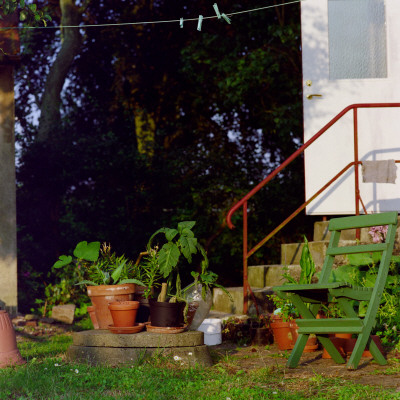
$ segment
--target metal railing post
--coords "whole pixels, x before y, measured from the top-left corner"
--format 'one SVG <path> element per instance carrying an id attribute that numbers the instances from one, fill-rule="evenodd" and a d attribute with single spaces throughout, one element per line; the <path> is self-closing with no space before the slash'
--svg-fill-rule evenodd
<path id="1" fill-rule="evenodd" d="M 358 146 L 358 108 L 353 108 L 353 115 L 354 137 L 354 156 L 355 188 L 355 212 L 358 216 L 360 212 L 359 207 L 360 199 L 359 176 L 359 167 L 358 163 L 359 159 Z M 356 239 L 360 240 L 361 233 L 360 229 L 356 229 Z"/>
<path id="2" fill-rule="evenodd" d="M 247 207 L 247 200 L 243 204 L 243 313 L 247 315 L 248 307 L 248 256 L 247 258 L 248 250 L 248 230 Z"/>

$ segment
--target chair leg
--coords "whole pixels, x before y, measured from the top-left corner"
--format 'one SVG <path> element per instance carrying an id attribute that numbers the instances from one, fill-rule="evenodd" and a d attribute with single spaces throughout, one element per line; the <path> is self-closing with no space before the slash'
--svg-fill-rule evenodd
<path id="1" fill-rule="evenodd" d="M 369 345 L 369 349 L 376 362 L 381 365 L 385 365 L 387 364 L 387 360 L 386 359 L 379 349 L 375 342 L 374 342 L 371 337 Z"/>
<path id="2" fill-rule="evenodd" d="M 347 368 L 350 369 L 357 369 L 362 356 L 362 354 L 366 347 L 368 340 L 370 337 L 370 331 L 367 333 L 361 333 L 358 337 L 352 353 L 350 358 L 347 364 Z M 373 350 L 374 354 L 376 350 L 372 344 Z"/>
<path id="3" fill-rule="evenodd" d="M 288 360 L 286 365 L 290 368 L 295 368 L 298 364 L 306 344 L 309 336 L 309 334 L 299 334 L 297 340 Z"/>
<path id="4" fill-rule="evenodd" d="M 327 336 L 323 336 L 317 335 L 318 340 L 319 340 L 322 345 L 327 351 L 334 361 L 339 364 L 344 364 L 345 360 L 332 342 Z"/>

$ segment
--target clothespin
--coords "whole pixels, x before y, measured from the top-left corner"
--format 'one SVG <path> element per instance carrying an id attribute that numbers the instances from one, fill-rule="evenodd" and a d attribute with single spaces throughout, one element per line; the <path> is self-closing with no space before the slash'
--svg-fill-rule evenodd
<path id="1" fill-rule="evenodd" d="M 217 3 L 214 3 L 213 7 L 215 11 L 218 18 L 219 19 L 221 19 L 221 15 L 219 11 Z"/>
<path id="2" fill-rule="evenodd" d="M 201 15 L 199 15 L 197 30 L 200 31 L 201 31 L 203 16 Z"/>
<path id="3" fill-rule="evenodd" d="M 183 28 L 183 18 L 180 18 L 180 28 Z"/>
<path id="4" fill-rule="evenodd" d="M 224 13 L 221 14 L 223 15 L 221 15 L 224 20 L 229 24 L 231 24 L 231 21 L 229 17 Z"/>

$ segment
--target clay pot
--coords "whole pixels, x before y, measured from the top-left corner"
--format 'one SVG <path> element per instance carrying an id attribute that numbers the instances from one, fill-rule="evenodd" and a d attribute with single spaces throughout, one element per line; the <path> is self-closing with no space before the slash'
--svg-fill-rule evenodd
<path id="1" fill-rule="evenodd" d="M 94 328 L 95 329 L 99 329 L 99 326 L 95 312 L 95 307 L 93 306 L 89 306 L 88 305 L 87 310 L 91 319 L 92 324 Z"/>
<path id="2" fill-rule="evenodd" d="M 185 303 L 181 302 L 172 303 L 166 302 L 159 302 L 154 300 L 150 300 L 150 314 L 151 326 L 166 327 L 179 327 L 183 326 L 184 321 L 184 317 L 183 312 L 185 307 Z"/>
<path id="3" fill-rule="evenodd" d="M 110 303 L 108 307 L 111 313 L 112 318 L 114 327 L 131 327 L 135 325 L 136 316 L 139 306 L 139 301 L 117 301 L 117 302 Z"/>
<path id="4" fill-rule="evenodd" d="M 8 313 L 4 310 L 0 310 L 0 368 L 4 368 L 9 366 L 16 365 L 24 364 L 25 362 L 20 353 L 17 347 L 16 338 L 15 332 Z"/>
<path id="5" fill-rule="evenodd" d="M 118 285 L 110 285 L 88 286 L 87 291 L 92 303 L 95 308 L 95 312 L 99 327 L 99 329 L 107 329 L 109 325 L 113 325 L 113 321 L 108 305 L 117 301 L 131 301 L 135 292 L 136 284 L 122 284 Z"/>
<path id="6" fill-rule="evenodd" d="M 341 337 L 338 337 L 338 335 L 347 335 L 345 334 L 335 334 L 335 336 L 330 338 L 330 339 L 338 350 L 340 351 L 342 356 L 347 356 L 351 355 L 354 349 L 357 339 L 355 338 L 351 338 L 351 333 L 349 337 L 345 338 Z M 385 354 L 380 338 L 376 335 L 371 335 L 372 339 L 378 347 L 381 352 Z M 367 358 L 373 357 L 369 350 L 365 349 L 363 352 L 362 357 Z M 322 358 L 331 358 L 328 352 L 324 349 L 323 353 Z"/>
<path id="7" fill-rule="evenodd" d="M 272 328 L 274 338 L 274 342 L 277 343 L 279 349 L 284 350 L 293 349 L 293 342 L 292 344 L 293 338 L 292 331 L 290 322 L 283 322 L 282 319 L 275 317 L 270 324 L 271 330 Z"/>
<path id="8" fill-rule="evenodd" d="M 311 335 L 308 339 L 304 348 L 303 353 L 307 353 L 316 351 L 318 348 L 318 341 L 315 335 Z M 298 326 L 295 321 L 291 321 L 290 325 L 292 332 L 292 347 L 294 347 L 298 337 Z"/>

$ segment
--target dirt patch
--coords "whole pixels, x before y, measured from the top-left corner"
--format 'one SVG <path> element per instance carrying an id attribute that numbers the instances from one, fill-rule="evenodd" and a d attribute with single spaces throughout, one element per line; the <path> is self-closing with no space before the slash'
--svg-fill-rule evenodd
<path id="1" fill-rule="evenodd" d="M 239 347 L 233 343 L 224 341 L 222 345 L 210 347 L 213 358 L 217 362 L 223 364 L 235 374 L 240 370 L 247 371 L 264 368 L 280 375 L 285 385 L 296 385 L 305 380 L 318 380 L 318 377 L 331 378 L 339 378 L 351 381 L 358 384 L 398 389 L 400 392 L 400 360 L 397 360 L 395 352 L 390 352 L 387 356 L 388 364 L 385 366 L 378 365 L 372 358 L 362 358 L 359 366 L 357 370 L 348 370 L 345 364 L 337 364 L 331 359 L 322 359 L 322 349 L 311 353 L 304 353 L 297 368 L 287 368 L 286 363 L 290 353 L 286 351 L 280 351 L 275 344 L 264 346 L 249 346 Z"/>

